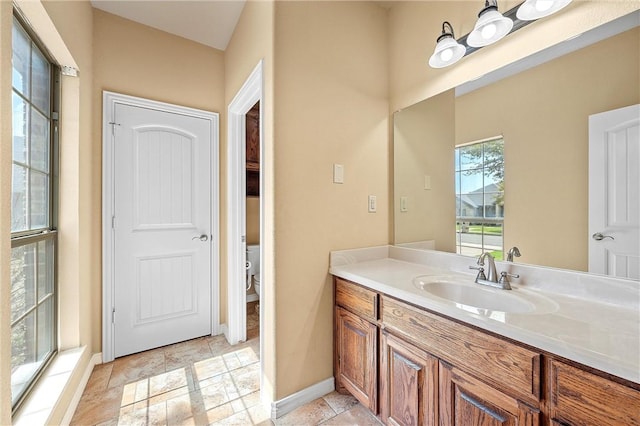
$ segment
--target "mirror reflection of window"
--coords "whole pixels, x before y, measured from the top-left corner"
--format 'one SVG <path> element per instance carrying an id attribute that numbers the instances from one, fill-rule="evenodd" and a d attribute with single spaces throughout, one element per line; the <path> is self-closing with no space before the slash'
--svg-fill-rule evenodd
<path id="1" fill-rule="evenodd" d="M 502 260 L 504 247 L 503 237 L 504 233 L 504 141 L 501 136 L 462 145 L 455 148 L 456 223 L 456 247 L 457 253 L 471 256 L 477 256 L 484 252 L 489 252 L 498 260 Z"/>

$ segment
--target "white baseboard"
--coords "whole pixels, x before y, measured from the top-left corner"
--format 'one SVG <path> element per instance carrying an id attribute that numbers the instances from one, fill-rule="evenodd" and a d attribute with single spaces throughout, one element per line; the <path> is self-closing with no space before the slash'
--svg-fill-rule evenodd
<path id="1" fill-rule="evenodd" d="M 323 396 L 331 392 L 335 389 L 334 378 L 331 377 L 299 391 L 280 400 L 272 402 L 271 407 L 271 418 L 274 419 L 281 417 L 299 407 L 305 404 Z"/>
<path id="2" fill-rule="evenodd" d="M 71 421 L 79 403 L 90 377 L 93 370 L 95 366 L 102 363 L 102 353 L 95 353 L 91 357 L 74 395 L 70 402 L 65 414 L 62 420 L 62 425 L 68 425 Z"/>

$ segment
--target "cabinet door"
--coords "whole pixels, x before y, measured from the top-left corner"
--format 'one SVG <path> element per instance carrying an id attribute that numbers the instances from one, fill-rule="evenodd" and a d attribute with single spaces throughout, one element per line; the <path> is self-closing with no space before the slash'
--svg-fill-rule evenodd
<path id="1" fill-rule="evenodd" d="M 377 326 L 337 306 L 335 311 L 336 319 L 336 379 L 338 388 L 344 388 L 359 400 L 365 406 L 377 415 Z"/>
<path id="2" fill-rule="evenodd" d="M 560 424 L 583 425 L 615 425 L 636 426 L 640 425 L 640 392 L 612 381 L 555 360 L 550 360 L 548 370 L 550 374 L 549 386 L 550 394 L 550 416 Z"/>
<path id="3" fill-rule="evenodd" d="M 389 334 L 383 333 L 381 337 L 381 363 L 380 376 L 381 397 L 380 404 L 382 420 L 388 425 L 422 425 L 437 426 L 438 360 L 424 351 Z"/>
<path id="4" fill-rule="evenodd" d="M 440 384 L 440 402 L 439 407 L 440 425 L 448 425 L 465 426 L 469 425 L 480 426 L 540 426 L 540 413 L 538 409 L 532 408 L 484 383 L 462 371 L 443 362 L 440 362 L 439 374 Z"/>

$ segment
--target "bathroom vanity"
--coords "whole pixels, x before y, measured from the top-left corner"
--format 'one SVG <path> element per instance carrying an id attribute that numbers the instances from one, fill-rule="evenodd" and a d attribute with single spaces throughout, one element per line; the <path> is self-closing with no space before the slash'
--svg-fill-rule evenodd
<path id="1" fill-rule="evenodd" d="M 335 343 L 334 372 L 337 390 L 350 392 L 388 425 L 640 425 L 639 292 L 638 283 L 536 267 L 498 262 L 498 267 L 519 274 L 521 278 L 512 282 L 514 290 L 481 288 L 465 270 L 473 259 L 440 252 L 416 250 L 390 246 L 331 253 L 331 268 L 335 289 Z M 458 292 L 444 292 L 451 288 Z"/>

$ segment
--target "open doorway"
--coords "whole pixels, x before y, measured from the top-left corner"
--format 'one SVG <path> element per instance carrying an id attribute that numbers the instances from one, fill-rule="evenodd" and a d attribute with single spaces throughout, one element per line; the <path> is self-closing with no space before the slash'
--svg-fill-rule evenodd
<path id="1" fill-rule="evenodd" d="M 246 301 L 247 322 L 246 327 L 246 336 L 247 340 L 255 338 L 259 330 L 259 308 L 261 280 L 260 247 L 260 102 L 258 101 L 245 115 L 245 174 L 246 196 L 245 200 L 246 240 L 247 247 L 246 254 L 246 282 L 247 286 Z"/>
<path id="2" fill-rule="evenodd" d="M 263 192 L 262 166 L 261 162 L 263 146 L 261 125 L 262 107 L 262 60 L 249 76 L 228 107 L 228 173 L 229 171 L 227 214 L 228 222 L 227 245 L 228 258 L 227 271 L 228 297 L 227 301 L 228 313 L 225 335 L 231 345 L 247 340 L 247 289 L 249 280 L 247 278 L 247 213 L 252 216 L 250 232 L 257 232 L 258 236 L 253 235 L 253 242 L 261 242 L 264 225 L 263 200 L 259 195 Z M 247 147 L 247 125 L 251 126 L 249 133 L 254 133 L 255 139 L 253 146 Z M 257 257 L 262 267 L 263 249 L 257 248 Z M 251 290 L 255 293 L 255 274 L 251 274 Z M 247 168 L 247 152 L 252 164 Z M 264 315 L 260 312 L 260 324 Z M 264 292 L 264 284 L 260 290 Z"/>

